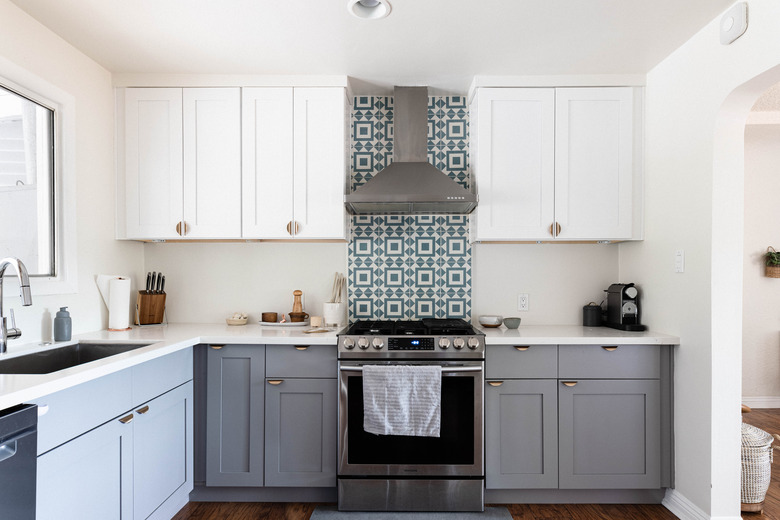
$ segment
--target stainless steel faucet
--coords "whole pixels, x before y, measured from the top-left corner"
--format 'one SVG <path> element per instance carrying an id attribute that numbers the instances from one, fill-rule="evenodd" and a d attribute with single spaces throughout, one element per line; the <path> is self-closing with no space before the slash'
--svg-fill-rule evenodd
<path id="1" fill-rule="evenodd" d="M 21 330 L 16 327 L 13 311 L 11 309 L 11 328 L 7 328 L 7 319 L 3 314 L 3 277 L 8 266 L 14 267 L 20 284 L 20 295 L 23 306 L 30 306 L 32 302 L 30 289 L 28 272 L 22 261 L 17 258 L 11 257 L 0 260 L 0 328 L 2 332 L 0 340 L 0 354 L 7 352 L 7 344 L 9 339 L 17 338 L 21 336 Z"/>

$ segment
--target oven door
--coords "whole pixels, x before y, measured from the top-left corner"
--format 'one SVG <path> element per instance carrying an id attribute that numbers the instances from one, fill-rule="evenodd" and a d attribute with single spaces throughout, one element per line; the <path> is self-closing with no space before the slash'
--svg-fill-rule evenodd
<path id="1" fill-rule="evenodd" d="M 483 429 L 484 418 L 483 409 L 484 361 L 410 362 L 400 363 L 396 361 L 340 361 L 339 366 L 339 476 L 396 476 L 419 477 L 484 476 Z M 366 433 L 363 428 L 362 364 L 393 364 L 442 365 L 441 406 L 441 437 L 388 436 Z"/>

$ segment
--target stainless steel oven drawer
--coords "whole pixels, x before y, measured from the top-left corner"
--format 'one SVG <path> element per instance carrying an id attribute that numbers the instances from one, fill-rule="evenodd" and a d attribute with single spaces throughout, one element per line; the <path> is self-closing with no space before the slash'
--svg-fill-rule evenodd
<path id="1" fill-rule="evenodd" d="M 612 344 L 610 345 L 563 345 L 559 347 L 559 378 L 570 379 L 582 378 L 599 379 L 656 379 L 660 377 L 660 345 L 620 345 Z"/>
<path id="2" fill-rule="evenodd" d="M 519 344 L 517 345 L 492 345 L 487 347 L 486 358 L 486 379 L 526 379 L 557 378 L 558 365 L 558 345 L 537 345 Z"/>
<path id="3" fill-rule="evenodd" d="M 311 346 L 304 344 L 300 345 L 266 345 L 266 378 L 336 378 L 338 373 L 337 360 L 337 349 L 335 345 L 315 345 Z"/>

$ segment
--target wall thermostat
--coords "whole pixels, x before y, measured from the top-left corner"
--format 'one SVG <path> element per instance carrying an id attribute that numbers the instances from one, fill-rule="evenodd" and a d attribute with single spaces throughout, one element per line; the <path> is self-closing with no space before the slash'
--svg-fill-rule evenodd
<path id="1" fill-rule="evenodd" d="M 746 31 L 748 24 L 748 7 L 746 2 L 741 2 L 736 4 L 725 13 L 721 19 L 720 26 L 720 43 L 724 45 L 728 45 L 740 37 Z"/>

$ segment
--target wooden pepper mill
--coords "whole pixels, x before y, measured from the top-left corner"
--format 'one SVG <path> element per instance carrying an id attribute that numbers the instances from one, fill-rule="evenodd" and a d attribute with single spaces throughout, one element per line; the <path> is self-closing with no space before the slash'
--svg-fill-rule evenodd
<path id="1" fill-rule="evenodd" d="M 294 298 L 292 313 L 299 313 L 303 312 L 302 304 L 301 299 L 302 294 L 303 294 L 301 290 L 296 290 L 293 292 Z"/>

